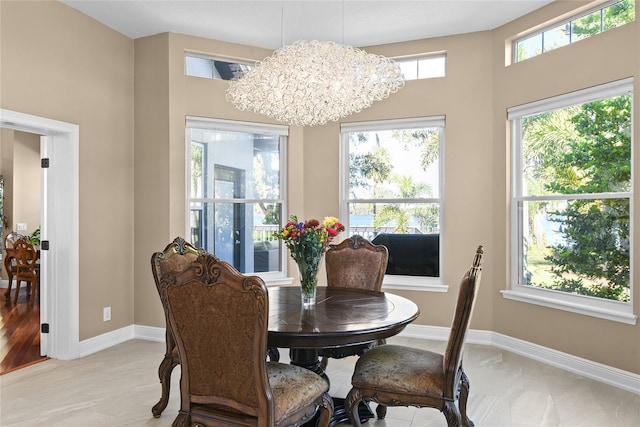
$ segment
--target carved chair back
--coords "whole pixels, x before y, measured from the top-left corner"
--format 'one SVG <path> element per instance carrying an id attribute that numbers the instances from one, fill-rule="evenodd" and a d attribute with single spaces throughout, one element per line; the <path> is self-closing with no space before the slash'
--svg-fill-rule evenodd
<path id="1" fill-rule="evenodd" d="M 193 262 L 201 255 L 205 253 L 204 249 L 195 247 L 186 241 L 181 237 L 176 237 L 171 243 L 167 245 L 163 251 L 154 253 L 151 258 L 152 271 L 158 293 L 160 294 L 160 276 L 164 274 L 168 274 L 181 271 L 188 265 Z M 173 370 L 180 362 L 178 353 L 173 336 L 169 327 L 168 314 L 165 309 L 166 337 L 166 346 L 165 355 L 158 369 L 158 373 L 160 381 L 162 387 L 160 400 L 152 407 L 152 413 L 155 417 L 159 417 L 166 407 L 168 403 L 171 383 L 171 374 Z"/>
<path id="2" fill-rule="evenodd" d="M 483 249 L 480 245 L 477 250 L 473 261 L 472 266 L 462 279 L 458 295 L 457 303 L 452 322 L 449 338 L 443 360 L 443 366 L 445 374 L 444 396 L 453 398 L 460 380 L 462 373 L 461 369 L 466 335 L 472 315 L 475 304 L 477 290 L 479 286 L 481 278 L 481 269 L 483 254 Z"/>
<path id="3" fill-rule="evenodd" d="M 345 287 L 380 291 L 388 261 L 388 249 L 382 245 L 375 245 L 359 235 L 355 235 L 335 245 L 330 245 L 326 254 L 326 263 L 327 283 L 328 287 Z"/>
<path id="4" fill-rule="evenodd" d="M 268 419 L 273 416 L 273 402 L 266 372 L 266 357 L 268 314 L 268 298 L 265 283 L 257 276 L 244 276 L 229 264 L 218 259 L 215 255 L 203 253 L 181 270 L 161 271 L 158 280 L 160 295 L 178 351 L 182 370 L 181 391 L 181 413 L 183 417 L 192 412 L 193 405 L 204 404 L 218 408 L 227 415 L 242 414 L 260 419 Z"/>
<path id="5" fill-rule="evenodd" d="M 14 246 L 16 241 L 21 240 L 28 241 L 28 236 L 12 231 L 5 237 L 4 247 L 6 255 L 5 262 L 5 266 L 9 274 L 15 274 L 15 253 Z"/>

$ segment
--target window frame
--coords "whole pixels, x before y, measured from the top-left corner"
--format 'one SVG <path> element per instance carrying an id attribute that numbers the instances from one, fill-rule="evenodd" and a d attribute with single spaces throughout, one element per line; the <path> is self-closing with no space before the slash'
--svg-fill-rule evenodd
<path id="1" fill-rule="evenodd" d="M 507 119 L 511 131 L 510 142 L 512 151 L 511 172 L 510 240 L 511 244 L 510 257 L 510 289 L 500 291 L 504 298 L 629 324 L 636 324 L 637 316 L 633 314 L 634 295 L 633 290 L 634 249 L 633 239 L 630 238 L 630 302 L 623 302 L 582 295 L 577 295 L 555 290 L 534 287 L 522 284 L 520 276 L 522 257 L 521 250 L 524 239 L 519 208 L 521 202 L 554 199 L 570 200 L 584 198 L 594 199 L 616 197 L 630 198 L 630 237 L 634 234 L 634 166 L 633 121 L 631 128 L 632 135 L 631 154 L 631 192 L 574 194 L 535 196 L 523 196 L 522 191 L 522 142 L 521 121 L 523 117 L 546 112 L 570 106 L 623 95 L 630 95 L 633 110 L 633 78 L 627 78 L 514 107 L 507 109 Z"/>
<path id="2" fill-rule="evenodd" d="M 386 289 L 411 290 L 435 292 L 447 292 L 449 286 L 445 284 L 444 271 L 445 211 L 445 186 L 444 182 L 445 156 L 445 141 L 446 119 L 444 115 L 404 119 L 379 120 L 373 121 L 346 123 L 341 123 L 340 138 L 340 216 L 346 229 L 350 228 L 349 206 L 350 202 L 369 202 L 371 199 L 353 199 L 349 198 L 349 133 L 356 132 L 369 132 L 379 130 L 396 130 L 435 127 L 440 128 L 439 143 L 439 166 L 438 174 L 439 178 L 438 197 L 425 199 L 380 199 L 384 201 L 408 203 L 414 202 L 425 203 L 439 203 L 439 277 L 396 275 L 384 275 L 382 287 Z"/>
<path id="3" fill-rule="evenodd" d="M 603 28 L 602 14 L 605 9 L 623 0 L 609 0 L 575 14 L 567 18 L 552 22 L 539 29 L 534 30 L 512 40 L 511 47 L 511 64 L 519 63 L 557 49 L 591 37 L 596 35 L 618 27 L 608 28 Z M 572 35 L 573 22 L 599 11 L 601 15 L 600 30 L 598 33 L 573 40 Z M 569 25 L 569 41 L 565 44 L 552 49 L 546 49 L 544 42 L 545 33 L 563 25 Z M 540 35 L 541 37 L 541 52 L 518 61 L 518 44 L 522 42 Z"/>
<path id="4" fill-rule="evenodd" d="M 410 78 L 405 75 L 405 81 L 425 80 L 429 79 L 446 77 L 447 73 L 447 56 L 446 52 L 435 52 L 431 53 L 422 55 L 409 56 L 395 57 L 394 60 L 399 65 L 401 64 L 414 63 L 416 68 L 416 78 Z M 429 75 L 425 77 L 420 77 L 420 62 L 423 60 L 439 59 L 440 58 L 444 61 L 443 68 L 443 75 Z"/>
<path id="5" fill-rule="evenodd" d="M 220 62 L 230 64 L 234 64 L 248 67 L 250 69 L 255 66 L 255 62 L 239 60 L 234 58 L 227 58 L 185 51 L 183 59 L 184 67 L 184 75 L 188 77 L 194 77 L 215 80 L 228 81 L 232 79 L 226 79 L 221 76 L 217 77 L 213 74 L 210 76 L 205 76 L 188 73 L 188 58 L 193 58 L 208 61 L 212 63 L 212 69 L 215 69 L 215 63 Z"/>
<path id="6" fill-rule="evenodd" d="M 289 126 L 279 125 L 209 118 L 192 116 L 186 116 L 185 121 L 185 201 L 185 235 L 190 237 L 190 215 L 192 202 L 211 203 L 254 203 L 258 201 L 266 201 L 270 203 L 281 203 L 281 215 L 279 227 L 281 227 L 288 211 L 287 196 L 287 148 L 289 132 Z M 190 191 L 191 167 L 191 142 L 189 133 L 191 128 L 223 131 L 277 135 L 280 139 L 279 155 L 280 169 L 280 199 L 219 199 L 208 197 L 204 194 L 202 198 L 192 198 Z M 250 274 L 256 275 L 262 278 L 268 286 L 274 285 L 291 284 L 293 279 L 288 276 L 288 268 L 286 246 L 278 242 L 281 262 L 280 271 L 260 272 L 251 272 Z"/>

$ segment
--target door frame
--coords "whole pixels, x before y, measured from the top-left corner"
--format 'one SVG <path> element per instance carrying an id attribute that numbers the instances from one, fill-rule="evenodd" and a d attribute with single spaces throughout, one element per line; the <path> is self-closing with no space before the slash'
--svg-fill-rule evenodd
<path id="1" fill-rule="evenodd" d="M 79 125 L 31 115 L 10 110 L 0 109 L 0 127 L 33 133 L 41 135 L 41 158 L 49 158 L 50 167 L 42 169 L 41 180 L 41 239 L 49 241 L 49 251 L 41 251 L 41 324 L 45 323 L 49 324 L 49 334 L 42 334 L 42 351 L 52 358 L 66 360 L 80 358 L 79 325 Z"/>

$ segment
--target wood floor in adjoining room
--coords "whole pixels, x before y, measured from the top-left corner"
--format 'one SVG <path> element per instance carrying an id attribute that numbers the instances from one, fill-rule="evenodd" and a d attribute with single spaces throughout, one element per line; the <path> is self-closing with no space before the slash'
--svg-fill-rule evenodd
<path id="1" fill-rule="evenodd" d="M 15 370 L 48 359 L 40 355 L 40 311 L 39 300 L 36 296 L 35 303 L 27 299 L 26 286 L 21 286 L 17 304 L 12 303 L 15 293 L 15 286 L 12 290 L 10 300 L 6 300 L 4 296 L 6 289 L 0 289 L 0 376 Z"/>
<path id="2" fill-rule="evenodd" d="M 0 376 L 0 426 L 5 427 L 74 427 L 127 426 L 170 427 L 177 414 L 180 404 L 179 388 L 180 368 L 174 370 L 169 404 L 160 418 L 153 418 L 151 408 L 160 398 L 160 385 L 156 371 L 165 351 L 164 343 L 136 340 L 131 340 L 85 357 L 71 361 L 49 360 Z M 640 427 L 640 396 L 491 346 L 468 344 L 465 353 L 465 369 L 470 379 L 469 414 L 477 427 L 523 427 L 527 426 L 560 427 Z M 385 420 L 369 420 L 364 427 L 406 427 L 447 426 L 444 416 L 435 409 L 398 408 L 390 407 Z M 348 393 L 356 356 L 329 362 L 327 372 L 331 382 L 330 394 L 343 397 Z M 443 351 L 447 343 L 399 336 L 388 339 L 389 343 L 407 345 L 439 352 Z M 288 362 L 286 349 L 281 349 L 281 362 Z"/>

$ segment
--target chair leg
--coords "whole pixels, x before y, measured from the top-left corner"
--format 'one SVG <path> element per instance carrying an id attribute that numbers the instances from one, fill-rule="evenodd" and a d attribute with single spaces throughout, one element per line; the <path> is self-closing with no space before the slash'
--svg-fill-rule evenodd
<path id="1" fill-rule="evenodd" d="M 8 276 L 8 288 L 4 295 L 5 299 L 10 301 L 10 295 L 12 287 L 12 283 L 13 275 L 11 268 L 11 258 L 10 258 L 8 253 L 5 247 L 5 255 L 3 256 L 4 260 L 4 266 Z"/>
<path id="2" fill-rule="evenodd" d="M 387 410 L 387 406 L 382 404 L 378 404 L 377 409 L 376 407 L 376 412 L 378 419 L 384 419 L 386 416 Z"/>
<path id="3" fill-rule="evenodd" d="M 31 283 L 32 292 L 31 299 L 31 304 L 33 305 L 35 304 L 36 294 L 37 293 L 39 293 L 39 283 L 36 281 L 35 281 Z"/>
<path id="4" fill-rule="evenodd" d="M 152 408 L 152 413 L 155 418 L 159 418 L 168 404 L 170 391 L 171 375 L 173 370 L 178 364 L 177 360 L 170 354 L 166 354 L 158 369 L 158 374 L 161 385 L 161 399 Z"/>
<path id="5" fill-rule="evenodd" d="M 467 401 L 470 387 L 468 378 L 463 370 L 461 377 L 459 404 L 461 419 L 463 427 L 473 427 L 474 423 L 468 418 L 467 413 Z"/>
<path id="6" fill-rule="evenodd" d="M 351 424 L 356 427 L 361 427 L 361 424 L 358 412 L 359 403 L 363 400 L 360 391 L 356 388 L 352 388 L 345 399 L 344 403 L 345 407 L 345 411 L 349 418 Z"/>
<path id="7" fill-rule="evenodd" d="M 328 427 L 334 412 L 334 405 L 333 400 L 328 393 L 324 393 L 322 397 L 322 405 L 319 409 L 319 417 L 316 424 L 317 427 Z"/>
<path id="8" fill-rule="evenodd" d="M 8 271 L 8 287 L 6 291 L 5 292 L 4 296 L 6 300 L 10 300 L 10 296 L 12 288 L 13 279 L 13 275 L 11 274 L 10 270 L 6 270 Z"/>
<path id="9" fill-rule="evenodd" d="M 269 359 L 269 361 L 274 362 L 279 362 L 280 358 L 280 356 L 279 349 L 276 347 L 268 347 L 267 350 L 267 355 Z"/>
<path id="10" fill-rule="evenodd" d="M 181 410 L 172 424 L 172 427 L 189 427 L 191 424 L 190 416 L 189 413 Z"/>
<path id="11" fill-rule="evenodd" d="M 323 356 L 320 361 L 320 366 L 323 371 L 327 371 L 326 370 L 328 364 L 328 361 L 329 357 Z"/>
<path id="12" fill-rule="evenodd" d="M 17 304 L 18 297 L 20 290 L 21 281 L 16 279 L 16 287 L 14 299 L 14 304 Z"/>
<path id="13" fill-rule="evenodd" d="M 446 401 L 442 411 L 447 421 L 448 427 L 461 427 L 461 419 L 460 412 L 455 401 Z"/>

